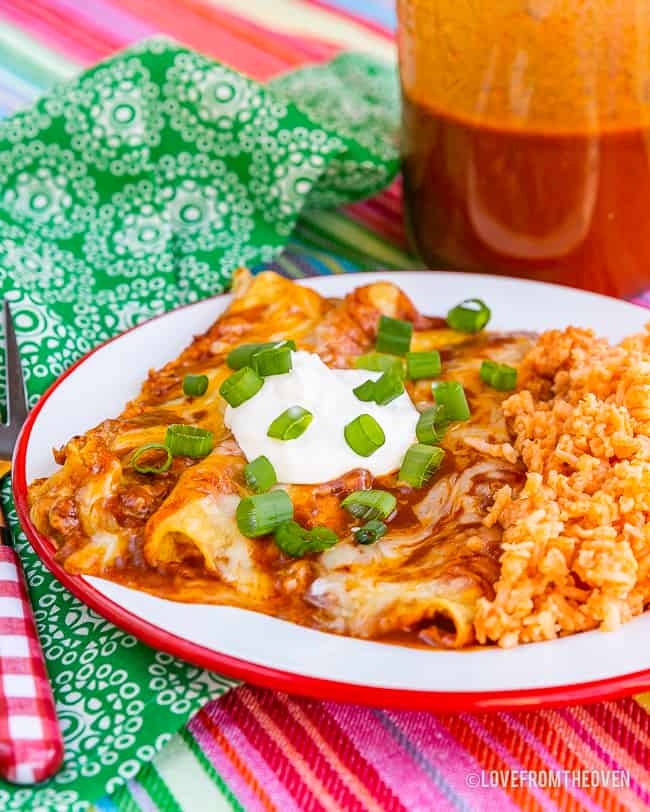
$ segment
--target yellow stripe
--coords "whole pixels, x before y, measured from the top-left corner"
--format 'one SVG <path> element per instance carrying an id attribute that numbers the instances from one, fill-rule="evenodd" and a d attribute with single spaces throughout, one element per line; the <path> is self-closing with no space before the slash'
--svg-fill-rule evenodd
<path id="1" fill-rule="evenodd" d="M 367 52 L 391 62 L 396 61 L 396 47 L 391 41 L 349 18 L 342 17 L 333 12 L 295 0 L 273 0 L 271 13 L 268 0 L 246 0 L 245 4 L 240 0 L 208 0 L 214 5 L 241 16 L 244 6 L 246 18 L 263 27 L 283 33 L 328 41 L 347 49 Z"/>
<path id="2" fill-rule="evenodd" d="M 155 764 L 156 770 L 182 809 L 197 810 L 209 808 L 211 812 L 232 812 L 232 806 L 224 797 L 217 786 L 206 773 L 200 763 L 180 736 L 175 736 L 157 757 Z"/>
<path id="3" fill-rule="evenodd" d="M 641 705 L 646 712 L 650 713 L 650 692 L 645 692 L 636 695 L 633 697 L 637 703 Z"/>

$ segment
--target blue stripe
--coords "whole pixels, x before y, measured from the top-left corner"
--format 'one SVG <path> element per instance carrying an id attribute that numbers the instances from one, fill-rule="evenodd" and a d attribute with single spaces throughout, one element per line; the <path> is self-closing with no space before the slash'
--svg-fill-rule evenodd
<path id="1" fill-rule="evenodd" d="M 430 762 L 426 759 L 410 740 L 390 718 L 384 711 L 374 709 L 373 714 L 383 726 L 418 765 L 434 782 L 449 801 L 461 812 L 480 812 L 467 804 L 465 800 L 456 794 L 454 790 L 446 781 L 442 773 Z"/>
<path id="2" fill-rule="evenodd" d="M 90 808 L 93 809 L 93 812 L 117 812 L 117 807 L 113 803 L 108 796 L 105 796 L 94 802 L 94 806 Z"/>
<path id="3" fill-rule="evenodd" d="M 394 7 L 394 0 L 376 0 L 370 5 L 367 0 L 325 0 L 326 4 L 335 9 L 340 9 L 375 23 L 392 31 L 396 26 L 396 17 Z"/>

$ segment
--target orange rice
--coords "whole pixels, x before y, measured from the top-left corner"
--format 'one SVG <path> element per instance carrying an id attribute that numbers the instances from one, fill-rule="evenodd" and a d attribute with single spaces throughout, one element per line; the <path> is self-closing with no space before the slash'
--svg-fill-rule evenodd
<path id="1" fill-rule="evenodd" d="M 611 630 L 642 612 L 650 600 L 650 333 L 632 336 L 616 346 L 584 329 L 545 332 L 523 361 L 519 371 L 518 391 L 503 402 L 503 406 L 513 438 L 512 444 L 528 471 L 524 488 L 515 497 L 507 486 L 498 493 L 485 522 L 503 527 L 501 570 L 493 600 L 480 599 L 474 627 L 479 642 L 493 641 L 504 647 L 594 628 Z"/>

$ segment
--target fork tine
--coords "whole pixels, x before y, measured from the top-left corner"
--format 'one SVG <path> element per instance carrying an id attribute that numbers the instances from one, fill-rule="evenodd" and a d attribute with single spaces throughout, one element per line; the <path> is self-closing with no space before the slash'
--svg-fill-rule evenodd
<path id="1" fill-rule="evenodd" d="M 7 423 L 12 426 L 21 425 L 25 420 L 28 412 L 23 375 L 12 316 L 8 300 L 4 299 L 4 318 L 6 362 L 7 406 Z"/>

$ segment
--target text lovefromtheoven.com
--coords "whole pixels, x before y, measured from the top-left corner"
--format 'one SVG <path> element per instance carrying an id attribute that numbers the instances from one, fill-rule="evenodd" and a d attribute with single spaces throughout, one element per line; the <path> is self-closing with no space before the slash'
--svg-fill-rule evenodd
<path id="1" fill-rule="evenodd" d="M 528 787 L 551 788 L 557 787 L 572 788 L 586 788 L 605 787 L 617 789 L 630 787 L 630 773 L 626 770 L 522 770 L 485 770 L 470 772 L 466 775 L 466 785 L 471 788 L 509 788 Z"/>

